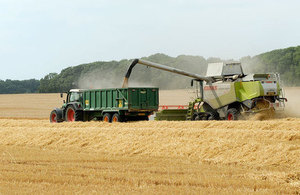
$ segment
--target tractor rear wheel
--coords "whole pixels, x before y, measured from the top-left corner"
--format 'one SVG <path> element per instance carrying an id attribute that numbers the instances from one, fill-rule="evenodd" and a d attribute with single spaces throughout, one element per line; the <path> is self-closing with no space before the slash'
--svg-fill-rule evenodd
<path id="1" fill-rule="evenodd" d="M 122 122 L 122 120 L 121 116 L 117 113 L 115 113 L 112 117 L 112 122 Z"/>
<path id="2" fill-rule="evenodd" d="M 103 116 L 103 122 L 111 122 L 111 114 L 109 113 L 105 113 Z"/>
<path id="3" fill-rule="evenodd" d="M 240 113 L 236 108 L 231 108 L 227 110 L 226 119 L 229 120 L 238 120 Z"/>
<path id="4" fill-rule="evenodd" d="M 66 115 L 65 117 L 67 122 L 81 121 L 83 120 L 82 111 L 80 110 L 75 110 L 73 106 L 69 106 L 66 111 Z"/>

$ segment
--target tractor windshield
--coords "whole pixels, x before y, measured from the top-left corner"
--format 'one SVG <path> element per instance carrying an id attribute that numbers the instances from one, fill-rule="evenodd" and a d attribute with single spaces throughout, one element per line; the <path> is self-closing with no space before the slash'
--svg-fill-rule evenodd
<path id="1" fill-rule="evenodd" d="M 69 98 L 69 102 L 80 102 L 82 99 L 82 92 L 71 92 Z"/>

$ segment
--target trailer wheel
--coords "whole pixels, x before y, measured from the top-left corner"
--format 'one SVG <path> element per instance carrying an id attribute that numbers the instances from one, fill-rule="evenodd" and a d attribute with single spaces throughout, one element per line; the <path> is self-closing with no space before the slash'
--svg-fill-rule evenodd
<path id="1" fill-rule="evenodd" d="M 111 122 L 111 114 L 109 113 L 105 113 L 103 117 L 103 121 L 106 122 Z"/>
<path id="2" fill-rule="evenodd" d="M 235 108 L 231 108 L 227 110 L 226 119 L 229 120 L 238 120 L 239 115 L 240 115 L 239 111 Z"/>
<path id="3" fill-rule="evenodd" d="M 57 113 L 54 109 L 50 114 L 50 122 L 53 123 L 57 123 L 58 122 L 57 117 Z"/>
<path id="4" fill-rule="evenodd" d="M 71 122 L 78 121 L 82 121 L 82 111 L 78 110 L 76 111 L 73 106 L 69 106 L 66 111 L 66 121 Z"/>
<path id="5" fill-rule="evenodd" d="M 122 120 L 121 116 L 117 113 L 115 113 L 112 117 L 112 122 L 122 122 Z"/>

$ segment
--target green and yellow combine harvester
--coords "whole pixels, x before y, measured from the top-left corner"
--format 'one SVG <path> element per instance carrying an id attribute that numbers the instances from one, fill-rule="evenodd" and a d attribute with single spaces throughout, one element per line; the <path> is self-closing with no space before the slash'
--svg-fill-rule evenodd
<path id="1" fill-rule="evenodd" d="M 132 70 L 135 65 L 139 64 L 147 66 L 193 78 L 191 84 L 196 86 L 197 97 L 194 101 L 190 102 L 187 109 L 167 109 L 156 113 L 156 120 L 236 120 L 241 119 L 245 116 L 261 112 L 266 112 L 271 115 L 276 110 L 283 110 L 287 99 L 284 97 L 283 90 L 280 85 L 280 79 L 279 74 L 252 74 L 244 75 L 242 68 L 241 63 L 237 62 L 227 63 L 212 63 L 208 64 L 207 73 L 205 77 L 194 73 L 190 73 L 182 70 L 151 62 L 139 59 L 135 59 L 131 64 L 125 77 L 123 87 L 128 86 L 128 80 Z"/>
<path id="2" fill-rule="evenodd" d="M 284 97 L 283 90 L 280 85 L 280 79 L 279 74 L 244 74 L 240 63 L 235 62 L 229 63 L 213 63 L 208 65 L 207 75 L 203 76 L 167 66 L 139 59 L 135 59 L 130 66 L 125 76 L 122 88 L 106 89 L 73 89 L 68 92 L 66 100 L 61 108 L 56 108 L 51 112 L 50 117 L 51 122 L 101 120 L 108 122 L 118 122 L 129 121 L 148 120 L 148 116 L 156 112 L 156 120 L 238 120 L 249 114 L 253 114 L 264 111 L 271 112 L 284 109 L 286 98 Z M 132 70 L 138 64 L 139 64 L 182 75 L 193 78 L 191 84 L 197 87 L 197 97 L 194 101 L 190 102 L 187 109 L 178 109 L 164 110 L 157 112 L 159 107 L 159 89 L 142 87 L 136 88 L 132 88 L 128 87 L 128 80 L 131 74 Z"/>

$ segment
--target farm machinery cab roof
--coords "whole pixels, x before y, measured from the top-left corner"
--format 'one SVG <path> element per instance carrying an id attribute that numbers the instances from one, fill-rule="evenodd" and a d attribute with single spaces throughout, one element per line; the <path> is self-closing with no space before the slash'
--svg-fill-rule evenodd
<path id="1" fill-rule="evenodd" d="M 206 76 L 207 77 L 213 78 L 213 81 L 216 81 L 228 78 L 235 78 L 235 79 L 243 77 L 244 75 L 242 68 L 241 63 L 237 62 L 225 63 L 226 62 L 222 62 L 218 63 L 209 63 L 208 66 Z"/>
<path id="2" fill-rule="evenodd" d="M 66 95 L 67 93 L 66 100 L 64 100 L 64 104 L 70 102 L 79 101 L 80 98 L 82 98 L 82 94 L 84 90 L 85 89 L 71 89 L 70 91 L 66 92 L 65 91 Z M 63 93 L 60 94 L 61 98 L 63 98 Z"/>

